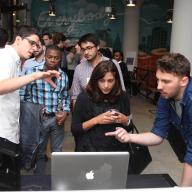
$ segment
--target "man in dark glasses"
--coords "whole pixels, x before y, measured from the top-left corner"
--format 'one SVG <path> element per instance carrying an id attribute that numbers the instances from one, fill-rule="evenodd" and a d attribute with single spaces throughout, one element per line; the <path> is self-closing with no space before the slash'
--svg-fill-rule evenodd
<path id="1" fill-rule="evenodd" d="M 53 70 L 38 72 L 28 75 L 20 77 L 19 78 L 17 74 L 19 66 L 21 62 L 20 61 L 30 58 L 34 52 L 38 49 L 39 41 L 39 37 L 35 29 L 29 26 L 20 26 L 17 30 L 14 36 L 12 45 L 6 45 L 5 48 L 0 49 L 0 101 L 0 153 L 3 151 L 9 155 L 13 155 L 18 154 L 19 138 L 20 137 L 19 130 L 19 121 L 20 101 L 19 92 L 17 89 L 35 80 L 39 79 L 43 79 L 48 82 L 54 87 L 57 86 L 52 82 L 51 77 L 55 76 L 59 77 L 60 72 Z M 15 181 L 18 177 L 16 175 Z"/>

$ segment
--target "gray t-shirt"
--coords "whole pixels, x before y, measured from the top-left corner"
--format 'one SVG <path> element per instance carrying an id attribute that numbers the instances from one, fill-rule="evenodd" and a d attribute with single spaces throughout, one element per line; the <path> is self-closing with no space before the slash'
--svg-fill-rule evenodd
<path id="1" fill-rule="evenodd" d="M 171 104 L 173 108 L 179 117 L 181 118 L 182 113 L 181 100 L 175 100 L 175 99 L 171 101 Z"/>

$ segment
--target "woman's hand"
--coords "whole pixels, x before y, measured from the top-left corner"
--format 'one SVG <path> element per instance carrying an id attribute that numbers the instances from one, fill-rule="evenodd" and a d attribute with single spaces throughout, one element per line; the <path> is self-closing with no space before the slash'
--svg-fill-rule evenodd
<path id="1" fill-rule="evenodd" d="M 96 124 L 111 124 L 115 122 L 114 116 L 112 115 L 110 111 L 106 111 L 108 112 L 105 112 L 95 117 Z"/>
<path id="2" fill-rule="evenodd" d="M 87 130 L 98 124 L 108 124 L 119 123 L 121 124 L 126 123 L 127 126 L 128 118 L 128 117 L 121 113 L 120 112 L 116 113 L 113 112 L 113 114 L 110 110 L 108 111 L 103 113 L 87 121 L 83 122 L 83 125 L 82 126 L 84 130 Z"/>
<path id="3" fill-rule="evenodd" d="M 96 125 L 101 124 L 110 124 L 114 123 L 114 118 L 112 117 L 110 112 L 108 111 L 106 112 L 105 112 L 87 121 L 83 122 L 83 125 L 82 126 L 84 130 L 87 130 L 91 128 Z"/>
<path id="4" fill-rule="evenodd" d="M 122 113 L 118 111 L 115 111 L 115 114 L 113 111 L 109 113 L 111 113 L 112 120 L 113 118 L 113 123 L 117 123 L 125 125 L 127 125 L 127 124 L 129 120 L 129 118 L 125 115 Z"/>

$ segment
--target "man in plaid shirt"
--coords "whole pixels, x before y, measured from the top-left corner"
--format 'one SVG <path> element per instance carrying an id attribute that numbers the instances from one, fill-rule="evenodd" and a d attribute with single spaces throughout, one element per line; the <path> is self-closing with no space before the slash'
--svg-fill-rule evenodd
<path id="1" fill-rule="evenodd" d="M 45 62 L 44 64 L 27 70 L 26 73 L 29 74 L 38 71 L 45 71 L 51 69 L 59 70 L 61 78 L 60 79 L 52 78 L 52 81 L 58 86 L 55 88 L 51 87 L 48 83 L 41 80 L 34 81 L 23 88 L 20 93 L 21 93 L 20 97 L 24 107 L 21 106 L 21 115 L 20 119 L 21 129 L 21 146 L 23 154 L 24 163 L 30 162 L 30 165 L 24 165 L 25 169 L 30 169 L 32 165 L 31 164 L 31 160 L 33 160 L 34 152 L 37 153 L 37 166 L 34 172 L 38 174 L 43 172 L 45 167 L 45 152 L 47 141 L 50 134 L 51 136 L 51 151 L 62 151 L 62 147 L 64 136 L 64 123 L 70 110 L 70 98 L 68 92 L 68 78 L 66 74 L 58 67 L 61 59 L 61 52 L 59 48 L 55 45 L 51 45 L 47 47 L 45 54 Z M 29 111 L 34 115 L 27 115 L 26 112 Z M 33 150 L 38 149 L 38 152 Z M 60 115 L 56 114 L 60 113 Z"/>

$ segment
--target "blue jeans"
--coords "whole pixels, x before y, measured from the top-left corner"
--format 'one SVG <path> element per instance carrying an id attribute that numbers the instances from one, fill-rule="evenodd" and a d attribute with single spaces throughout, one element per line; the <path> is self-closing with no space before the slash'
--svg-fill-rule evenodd
<path id="1" fill-rule="evenodd" d="M 30 102 L 21 102 L 20 113 L 20 135 L 21 157 L 21 162 L 23 167 L 28 170 L 31 169 L 32 164 L 33 164 L 37 161 L 36 171 L 35 169 L 34 173 L 38 174 L 42 174 L 44 171 L 46 164 L 45 149 L 46 151 L 47 142 L 50 135 L 51 138 L 51 151 L 62 151 L 62 147 L 64 138 L 64 128 L 63 124 L 62 126 L 57 125 L 55 120 L 55 116 L 45 116 L 42 114 L 42 110 L 43 106 L 38 104 L 28 103 Z"/>
<path id="2" fill-rule="evenodd" d="M 40 145 L 39 148 L 39 150 L 37 158 L 37 163 L 36 170 L 33 172 L 36 174 L 41 174 L 43 173 L 45 169 L 46 163 L 44 160 L 45 156 L 45 152 L 49 136 L 50 136 L 51 142 L 51 151 L 54 152 L 60 152 L 62 151 L 64 136 L 64 126 L 62 125 L 57 125 L 55 117 L 55 115 L 46 115 L 42 113 L 41 114 L 41 121 L 41 137 L 43 141 Z"/>
<path id="3" fill-rule="evenodd" d="M 21 102 L 20 111 L 20 137 L 21 157 L 21 162 L 23 167 L 27 169 L 30 169 L 31 167 L 31 161 L 33 157 L 33 154 L 34 150 L 38 145 L 40 141 L 41 130 L 40 117 L 40 112 L 43 106 L 41 105 L 35 104 L 28 102 Z"/>

